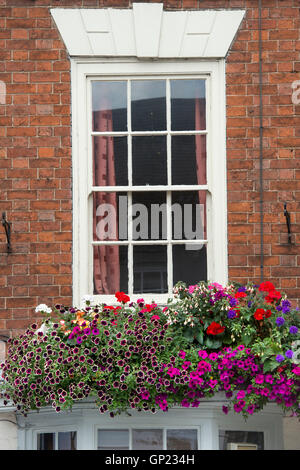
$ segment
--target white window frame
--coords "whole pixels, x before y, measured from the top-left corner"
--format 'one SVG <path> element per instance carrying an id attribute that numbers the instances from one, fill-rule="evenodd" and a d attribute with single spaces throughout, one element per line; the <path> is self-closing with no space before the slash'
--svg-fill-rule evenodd
<path id="1" fill-rule="evenodd" d="M 197 449 L 195 450 L 200 450 L 201 442 L 201 426 L 190 425 L 179 425 L 175 426 L 169 425 L 155 425 L 155 423 L 149 426 L 143 425 L 135 425 L 131 424 L 128 418 L 128 425 L 116 426 L 111 425 L 109 426 L 96 426 L 95 433 L 95 449 L 100 450 L 102 449 L 98 449 L 98 431 L 103 429 L 104 430 L 128 430 L 129 432 L 128 450 L 132 450 L 132 446 L 133 442 L 132 437 L 132 432 L 135 430 L 149 430 L 156 429 L 162 431 L 162 450 L 167 450 L 167 430 L 197 430 Z"/>
<path id="2" fill-rule="evenodd" d="M 208 234 L 207 253 L 207 276 L 209 280 L 225 284 L 228 280 L 227 259 L 227 203 L 226 180 L 226 138 L 225 63 L 224 59 L 205 61 L 197 59 L 181 60 L 139 60 L 135 58 L 105 58 L 99 59 L 71 58 L 72 110 L 73 197 L 73 303 L 78 306 L 82 304 L 82 298 L 86 295 L 93 295 L 93 277 L 91 241 L 91 224 L 91 217 L 92 172 L 91 158 L 86 157 L 91 154 L 89 129 L 92 111 L 90 105 L 89 80 L 98 77 L 117 80 L 121 77 L 156 77 L 171 76 L 207 78 L 207 130 L 208 134 L 207 149 L 207 183 L 205 187 L 209 196 L 207 207 L 207 230 Z M 166 294 L 135 294 L 130 297 L 133 301 L 142 296 L 147 303 L 153 300 L 160 304 L 166 303 L 170 295 Z M 117 303 L 114 295 L 108 296 L 93 296 L 94 303 Z"/>
<path id="3" fill-rule="evenodd" d="M 199 450 L 219 450 L 219 430 L 255 431 L 264 433 L 264 446 L 265 450 L 283 449 L 283 437 L 282 410 L 275 404 L 268 404 L 260 413 L 256 413 L 246 420 L 239 414 L 232 412 L 225 416 L 222 410 L 222 404 L 227 404 L 221 393 L 213 399 L 201 401 L 199 408 L 187 408 L 178 407 L 172 408 L 167 412 L 157 411 L 156 414 L 139 412 L 135 410 L 129 410 L 130 416 L 123 414 L 112 419 L 108 413 L 100 414 L 92 399 L 86 399 L 73 405 L 72 411 L 65 411 L 57 414 L 52 407 L 45 407 L 38 412 L 30 411 L 25 418 L 17 412 L 18 434 L 18 450 L 33 450 L 37 448 L 37 433 L 44 433 L 77 431 L 77 450 L 97 450 L 97 429 L 176 429 L 198 429 L 198 440 Z"/>

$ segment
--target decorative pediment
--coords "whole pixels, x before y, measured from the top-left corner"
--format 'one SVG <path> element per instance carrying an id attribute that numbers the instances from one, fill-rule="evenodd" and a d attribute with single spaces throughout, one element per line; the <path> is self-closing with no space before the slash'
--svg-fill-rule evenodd
<path id="1" fill-rule="evenodd" d="M 133 3 L 132 9 L 101 8 L 97 9 L 71 9 L 57 8 L 51 9 L 51 13 L 69 53 L 73 57 L 79 56 L 157 58 L 221 58 L 225 57 L 245 14 L 245 10 L 210 10 L 184 11 L 163 11 L 163 4 L 157 3 Z"/>

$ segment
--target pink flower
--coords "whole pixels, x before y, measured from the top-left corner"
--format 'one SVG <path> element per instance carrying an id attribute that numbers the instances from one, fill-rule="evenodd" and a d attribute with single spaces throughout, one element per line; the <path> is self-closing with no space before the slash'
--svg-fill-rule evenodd
<path id="1" fill-rule="evenodd" d="M 149 399 L 150 395 L 148 391 L 147 390 L 143 392 L 142 393 L 141 395 L 142 399 L 147 400 Z"/>
<path id="2" fill-rule="evenodd" d="M 241 399 L 245 397 L 245 391 L 242 390 L 238 392 L 237 395 L 237 399 Z"/>
<path id="3" fill-rule="evenodd" d="M 300 376 L 300 367 L 298 366 L 293 369 L 292 370 L 293 373 Z"/>
<path id="4" fill-rule="evenodd" d="M 204 359 L 208 357 L 208 355 L 206 351 L 205 350 L 201 350 L 197 352 L 199 353 L 198 354 L 200 358 Z"/>
<path id="5" fill-rule="evenodd" d="M 158 320 L 161 318 L 157 315 L 153 315 L 151 318 L 151 320 Z"/>
<path id="6" fill-rule="evenodd" d="M 196 287 L 196 285 L 190 285 L 188 289 L 188 290 L 191 295 L 194 291 Z"/>
<path id="7" fill-rule="evenodd" d="M 182 350 L 180 350 L 178 354 L 178 356 L 182 359 L 184 359 L 186 355 L 186 353 Z"/>

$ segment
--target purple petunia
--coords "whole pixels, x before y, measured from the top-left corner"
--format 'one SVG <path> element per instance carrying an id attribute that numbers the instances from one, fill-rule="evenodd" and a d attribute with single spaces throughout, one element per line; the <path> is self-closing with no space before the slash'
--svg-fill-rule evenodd
<path id="1" fill-rule="evenodd" d="M 296 334 L 298 333 L 298 329 L 297 327 L 293 325 L 294 326 L 291 326 L 289 330 L 291 334 Z"/>
<path id="2" fill-rule="evenodd" d="M 284 356 L 279 354 L 276 356 L 276 361 L 280 363 L 280 362 L 284 361 Z"/>
<path id="3" fill-rule="evenodd" d="M 276 323 L 278 326 L 282 326 L 285 322 L 285 319 L 282 317 L 277 317 L 276 322 Z"/>
<path id="4" fill-rule="evenodd" d="M 236 317 L 236 315 L 235 311 L 231 310 L 230 309 L 227 313 L 227 317 L 230 319 L 232 319 Z"/>
<path id="5" fill-rule="evenodd" d="M 290 359 L 292 358 L 294 353 L 293 352 L 292 350 L 287 350 L 285 354 L 286 357 Z"/>

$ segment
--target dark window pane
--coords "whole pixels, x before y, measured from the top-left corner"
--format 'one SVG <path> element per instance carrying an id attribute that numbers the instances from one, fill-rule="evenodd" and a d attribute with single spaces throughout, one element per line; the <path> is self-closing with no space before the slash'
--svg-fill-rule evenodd
<path id="1" fill-rule="evenodd" d="M 128 292 L 128 246 L 108 245 L 99 245 L 93 247 L 94 252 L 93 253 L 94 269 L 93 273 L 94 291 L 94 295 L 114 295 L 116 292 L 121 291 Z"/>
<path id="2" fill-rule="evenodd" d="M 205 80 L 171 80 L 171 128 L 173 131 L 188 130 L 206 130 L 206 117 L 205 88 Z"/>
<path id="3" fill-rule="evenodd" d="M 201 281 L 207 281 L 207 264 L 206 245 L 188 244 L 179 245 L 173 245 L 173 285 L 180 281 L 186 282 L 189 285 L 193 285 Z"/>
<path id="4" fill-rule="evenodd" d="M 168 289 L 167 288 L 167 247 L 158 245 L 145 245 L 141 246 L 133 246 L 133 263 L 134 285 L 134 293 L 166 293 Z"/>
<path id="5" fill-rule="evenodd" d="M 172 136 L 172 184 L 177 185 L 181 184 L 190 185 L 202 185 L 206 184 L 206 135 L 185 135 L 183 136 Z"/>
<path id="6" fill-rule="evenodd" d="M 172 238 L 175 240 L 192 240 L 197 239 L 201 240 L 206 239 L 206 191 L 176 191 L 172 193 Z"/>
<path id="7" fill-rule="evenodd" d="M 127 81 L 98 81 L 96 82 L 92 82 L 92 98 L 93 120 L 93 131 L 102 132 L 106 132 L 127 131 Z"/>
<path id="8" fill-rule="evenodd" d="M 163 185 L 167 184 L 167 161 L 166 140 L 166 136 L 145 136 L 141 137 L 132 137 L 132 157 L 133 179 L 133 185 Z"/>
<path id="9" fill-rule="evenodd" d="M 98 450 L 129 450 L 129 431 L 120 429 L 118 430 L 98 430 Z"/>
<path id="10" fill-rule="evenodd" d="M 132 107 L 131 111 L 132 119 L 132 131 L 151 131 L 166 130 L 166 82 L 162 80 L 140 80 L 131 82 L 131 91 Z"/>
<path id="11" fill-rule="evenodd" d="M 132 450 L 159 450 L 163 449 L 163 431 L 159 429 L 140 429 L 136 430 L 132 430 Z"/>
<path id="12" fill-rule="evenodd" d="M 77 433 L 75 432 L 58 432 L 58 450 L 76 450 L 77 448 Z"/>
<path id="13" fill-rule="evenodd" d="M 113 186 L 128 185 L 127 147 L 127 137 L 97 136 L 93 136 L 93 184 L 96 186 Z"/>
<path id="14" fill-rule="evenodd" d="M 98 191 L 93 193 L 93 241 L 108 241 L 127 240 L 128 234 L 128 229 L 127 208 L 128 202 L 127 193 L 119 192 L 106 192 Z"/>
<path id="15" fill-rule="evenodd" d="M 55 434 L 53 433 L 40 433 L 38 434 L 37 435 L 37 450 L 54 450 L 55 448 Z"/>
<path id="16" fill-rule="evenodd" d="M 197 434 L 197 430 L 182 429 L 173 429 L 175 430 L 167 429 L 167 450 L 197 450 L 198 448 Z"/>
<path id="17" fill-rule="evenodd" d="M 149 191 L 147 192 L 134 192 L 132 198 L 133 205 L 132 209 L 133 221 L 132 226 L 133 230 L 132 235 L 133 240 L 137 240 L 141 239 L 146 240 L 150 240 L 167 239 L 166 200 L 166 193 L 162 192 L 155 192 Z"/>
<path id="18" fill-rule="evenodd" d="M 264 432 L 248 431 L 229 431 L 219 430 L 219 450 L 228 450 L 228 443 L 247 443 L 256 444 L 258 450 L 264 450 Z"/>

